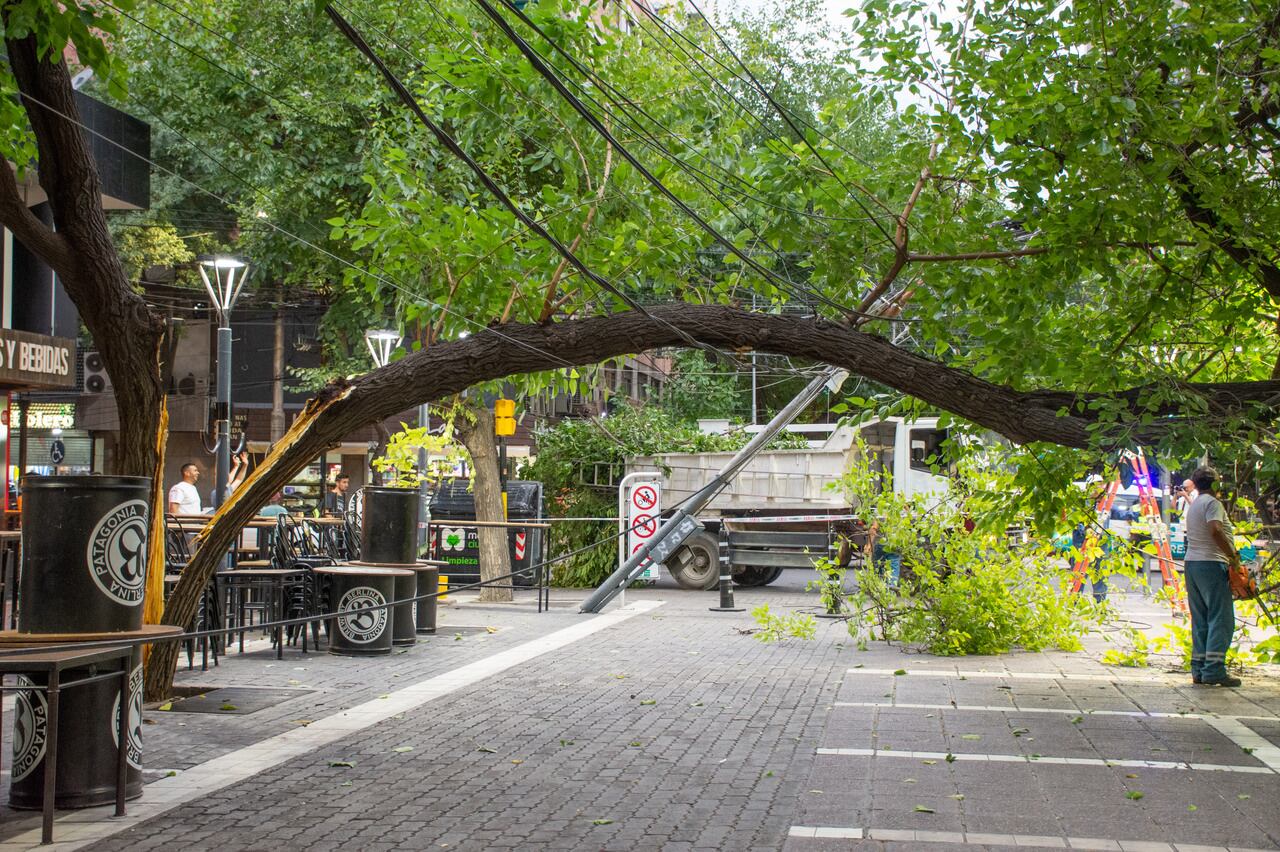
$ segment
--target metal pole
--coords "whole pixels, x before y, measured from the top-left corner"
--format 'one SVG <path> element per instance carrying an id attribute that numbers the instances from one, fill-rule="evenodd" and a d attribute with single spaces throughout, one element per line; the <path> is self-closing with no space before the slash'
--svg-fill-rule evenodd
<path id="1" fill-rule="evenodd" d="M 230 402 L 232 329 L 222 324 L 217 331 L 216 400 L 216 459 L 214 501 L 214 508 L 220 507 L 225 500 L 230 464 Z M 223 323 L 227 322 L 226 312 L 223 312 Z"/>
<path id="2" fill-rule="evenodd" d="M 757 396 L 758 392 L 757 379 L 757 354 L 753 351 L 751 355 L 751 424 L 755 426 L 758 422 L 758 407 Z"/>
<path id="3" fill-rule="evenodd" d="M 428 529 L 430 520 L 429 499 L 429 487 L 428 482 L 425 477 L 419 485 L 418 526 L 418 535 L 417 542 L 420 555 L 424 553 L 428 543 Z M 418 410 L 418 422 L 420 427 L 429 430 L 430 426 L 429 405 L 421 404 Z M 418 450 L 418 471 L 425 476 L 429 465 L 428 452 L 424 446 Z"/>
<path id="4" fill-rule="evenodd" d="M 728 562 L 722 559 L 720 563 L 719 588 L 719 606 L 709 608 L 711 612 L 741 612 L 745 610 L 735 606 L 732 585 L 732 578 Z"/>
<path id="5" fill-rule="evenodd" d="M 18 475 L 19 489 L 24 484 L 23 480 L 27 473 L 27 451 L 28 447 L 27 422 L 28 403 L 25 396 L 19 398 L 18 405 Z"/>
<path id="6" fill-rule="evenodd" d="M 633 580 L 652 553 L 653 562 L 666 563 L 686 538 L 701 527 L 694 516 L 723 490 L 760 449 L 764 447 L 831 383 L 837 387 L 847 372 L 833 367 L 829 367 L 816 377 L 731 459 L 709 483 L 693 495 L 662 524 L 656 534 L 580 604 L 580 612 L 598 612 Z"/>

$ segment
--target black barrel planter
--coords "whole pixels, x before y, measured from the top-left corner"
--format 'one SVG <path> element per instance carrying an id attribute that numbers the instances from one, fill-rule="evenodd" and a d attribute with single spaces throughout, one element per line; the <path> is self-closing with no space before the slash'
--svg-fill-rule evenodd
<path id="1" fill-rule="evenodd" d="M 398 647 L 411 646 L 416 643 L 415 606 L 412 602 L 417 593 L 417 578 L 412 566 L 405 566 L 408 570 L 407 576 L 396 576 L 394 587 L 395 600 L 406 602 L 393 608 L 393 634 L 392 645 Z"/>
<path id="2" fill-rule="evenodd" d="M 393 635 L 393 610 L 387 606 L 396 600 L 396 580 L 402 577 L 412 578 L 414 573 L 405 568 L 345 564 L 315 567 L 313 571 L 330 579 L 329 653 L 342 656 L 374 656 L 391 654 Z"/>
<path id="3" fill-rule="evenodd" d="M 445 564 L 426 560 L 418 560 L 414 569 L 417 575 L 417 596 L 421 598 L 426 595 L 434 595 L 419 600 L 416 605 L 416 630 L 418 634 L 427 635 L 435 634 L 437 629 L 437 620 L 440 565 Z"/>
<path id="4" fill-rule="evenodd" d="M 60 695 L 55 807 L 59 809 L 94 807 L 114 803 L 116 794 L 116 758 L 119 715 L 122 703 L 118 682 L 113 679 L 65 690 Z M 19 809 L 39 809 L 43 806 L 48 703 L 44 690 L 16 690 L 15 694 L 10 805 Z M 135 647 L 131 663 L 130 694 L 126 702 L 129 714 L 127 758 L 126 797 L 132 800 L 142 795 L 142 665 L 140 648 Z M 45 685 L 43 674 L 35 680 L 19 676 L 20 682 Z M 68 673 L 72 680 L 88 674 L 86 669 Z"/>
<path id="5" fill-rule="evenodd" d="M 23 485 L 22 564 L 19 594 L 18 632 L 22 633 L 73 633 L 131 631 L 141 628 L 149 531 L 150 478 L 113 476 L 61 476 L 28 478 Z"/>
<path id="6" fill-rule="evenodd" d="M 420 495 L 416 488 L 401 488 L 378 486 L 366 486 L 363 490 L 363 506 L 361 540 L 361 561 L 368 563 L 412 565 L 416 560 L 418 511 Z"/>

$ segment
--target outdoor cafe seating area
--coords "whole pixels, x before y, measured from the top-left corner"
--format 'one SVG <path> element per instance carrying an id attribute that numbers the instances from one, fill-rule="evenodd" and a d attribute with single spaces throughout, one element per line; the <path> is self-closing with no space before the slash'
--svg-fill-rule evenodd
<path id="1" fill-rule="evenodd" d="M 186 642 L 187 666 L 194 666 L 197 654 L 205 668 L 233 645 L 243 652 L 246 635 L 261 631 L 256 626 L 282 620 L 316 617 L 315 622 L 267 631 L 280 658 L 286 645 L 296 645 L 304 652 L 318 648 L 323 636 L 323 613 L 330 612 L 327 580 L 314 570 L 360 558 L 359 517 L 299 518 L 284 513 L 276 517 L 256 517 L 242 528 L 224 566 L 217 571 L 203 594 L 191 631 L 221 631 L 212 636 Z M 166 597 L 173 591 L 191 558 L 193 542 L 210 517 L 202 515 L 166 515 Z"/>

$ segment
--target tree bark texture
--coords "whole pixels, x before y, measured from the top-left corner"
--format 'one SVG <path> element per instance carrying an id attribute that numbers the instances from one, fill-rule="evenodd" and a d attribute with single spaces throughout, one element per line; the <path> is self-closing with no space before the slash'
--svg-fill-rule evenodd
<path id="1" fill-rule="evenodd" d="M 473 481 L 475 514 L 477 521 L 500 522 L 505 520 L 502 503 L 501 483 L 494 431 L 494 417 L 492 411 L 482 404 L 468 404 L 455 420 L 454 431 L 470 454 L 474 475 Z M 505 527 L 478 527 L 480 577 L 484 582 L 512 574 L 509 544 L 509 532 Z M 502 581 L 507 587 L 486 586 L 481 589 L 479 600 L 483 602 L 508 602 L 513 600 L 512 579 Z"/>
<path id="2" fill-rule="evenodd" d="M 0 178 L 0 220 L 55 270 L 93 338 L 111 378 L 120 419 L 116 474 L 154 476 L 157 469 L 156 433 L 164 391 L 160 376 L 160 349 L 165 323 L 130 286 L 109 232 L 101 201 L 101 185 L 77 108 L 67 66 L 59 56 L 56 62 L 38 59 L 35 36 L 6 41 L 9 62 L 23 97 L 23 102 L 37 141 L 39 182 L 49 198 L 56 228 L 51 232 L 26 211 L 8 168 Z"/>
<path id="3" fill-rule="evenodd" d="M 200 593 L 236 533 L 272 495 L 332 443 L 353 430 L 422 403 L 443 400 L 477 383 L 516 374 L 576 366 L 683 342 L 683 333 L 720 348 L 788 355 L 839 366 L 965 418 L 1020 443 L 1042 441 L 1080 448 L 1091 446 L 1096 415 L 1088 404 L 1105 397 L 1085 392 L 1024 392 L 992 383 L 902 349 L 877 336 L 822 320 L 759 314 L 724 306 L 671 305 L 651 308 L 648 315 L 630 312 L 545 324 L 512 324 L 484 330 L 459 341 L 441 342 L 351 381 L 336 381 L 308 405 L 296 423 L 200 535 L 199 547 L 166 607 L 165 624 L 185 625 L 192 619 Z M 1197 418 L 1233 413 L 1253 404 L 1256 417 L 1274 417 L 1280 398 L 1280 380 L 1248 383 L 1186 385 L 1184 391 L 1207 404 L 1208 416 L 1194 405 L 1184 410 L 1168 405 L 1145 431 L 1123 435 L 1118 441 L 1153 440 L 1180 416 Z M 173 675 L 158 664 L 148 676 L 148 700 L 166 696 Z M 1138 418 L 1141 388 L 1105 396 L 1129 407 Z M 177 659 L 176 642 L 165 646 L 171 662 Z"/>
<path id="4" fill-rule="evenodd" d="M 163 483 L 154 479 L 161 475 L 166 442 L 164 385 L 161 375 L 161 348 L 167 325 L 131 287 L 112 240 L 102 206 L 102 187 L 75 99 L 68 68 L 60 55 L 40 60 L 35 36 L 5 41 L 10 66 L 36 139 L 38 179 L 48 198 L 55 228 L 48 228 L 28 210 L 17 185 L 15 174 L 7 167 L 0 167 L 0 221 L 55 271 L 89 331 L 110 375 L 121 427 L 112 473 L 152 477 L 151 524 L 152 543 L 148 558 L 145 610 L 148 623 L 155 621 L 162 606 L 164 559 Z"/>

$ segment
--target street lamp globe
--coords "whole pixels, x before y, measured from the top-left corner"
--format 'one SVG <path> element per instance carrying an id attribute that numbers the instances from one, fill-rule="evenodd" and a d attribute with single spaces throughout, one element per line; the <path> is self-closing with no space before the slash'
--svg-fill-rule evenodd
<path id="1" fill-rule="evenodd" d="M 197 269 L 212 303 L 222 318 L 232 310 L 241 292 L 247 276 L 247 264 L 243 261 L 229 256 L 216 256 L 202 259 L 197 263 Z"/>
<path id="2" fill-rule="evenodd" d="M 366 330 L 365 337 L 367 347 L 376 366 L 380 368 L 385 366 L 389 363 L 391 355 L 400 344 L 402 337 L 398 331 L 389 329 Z"/>

